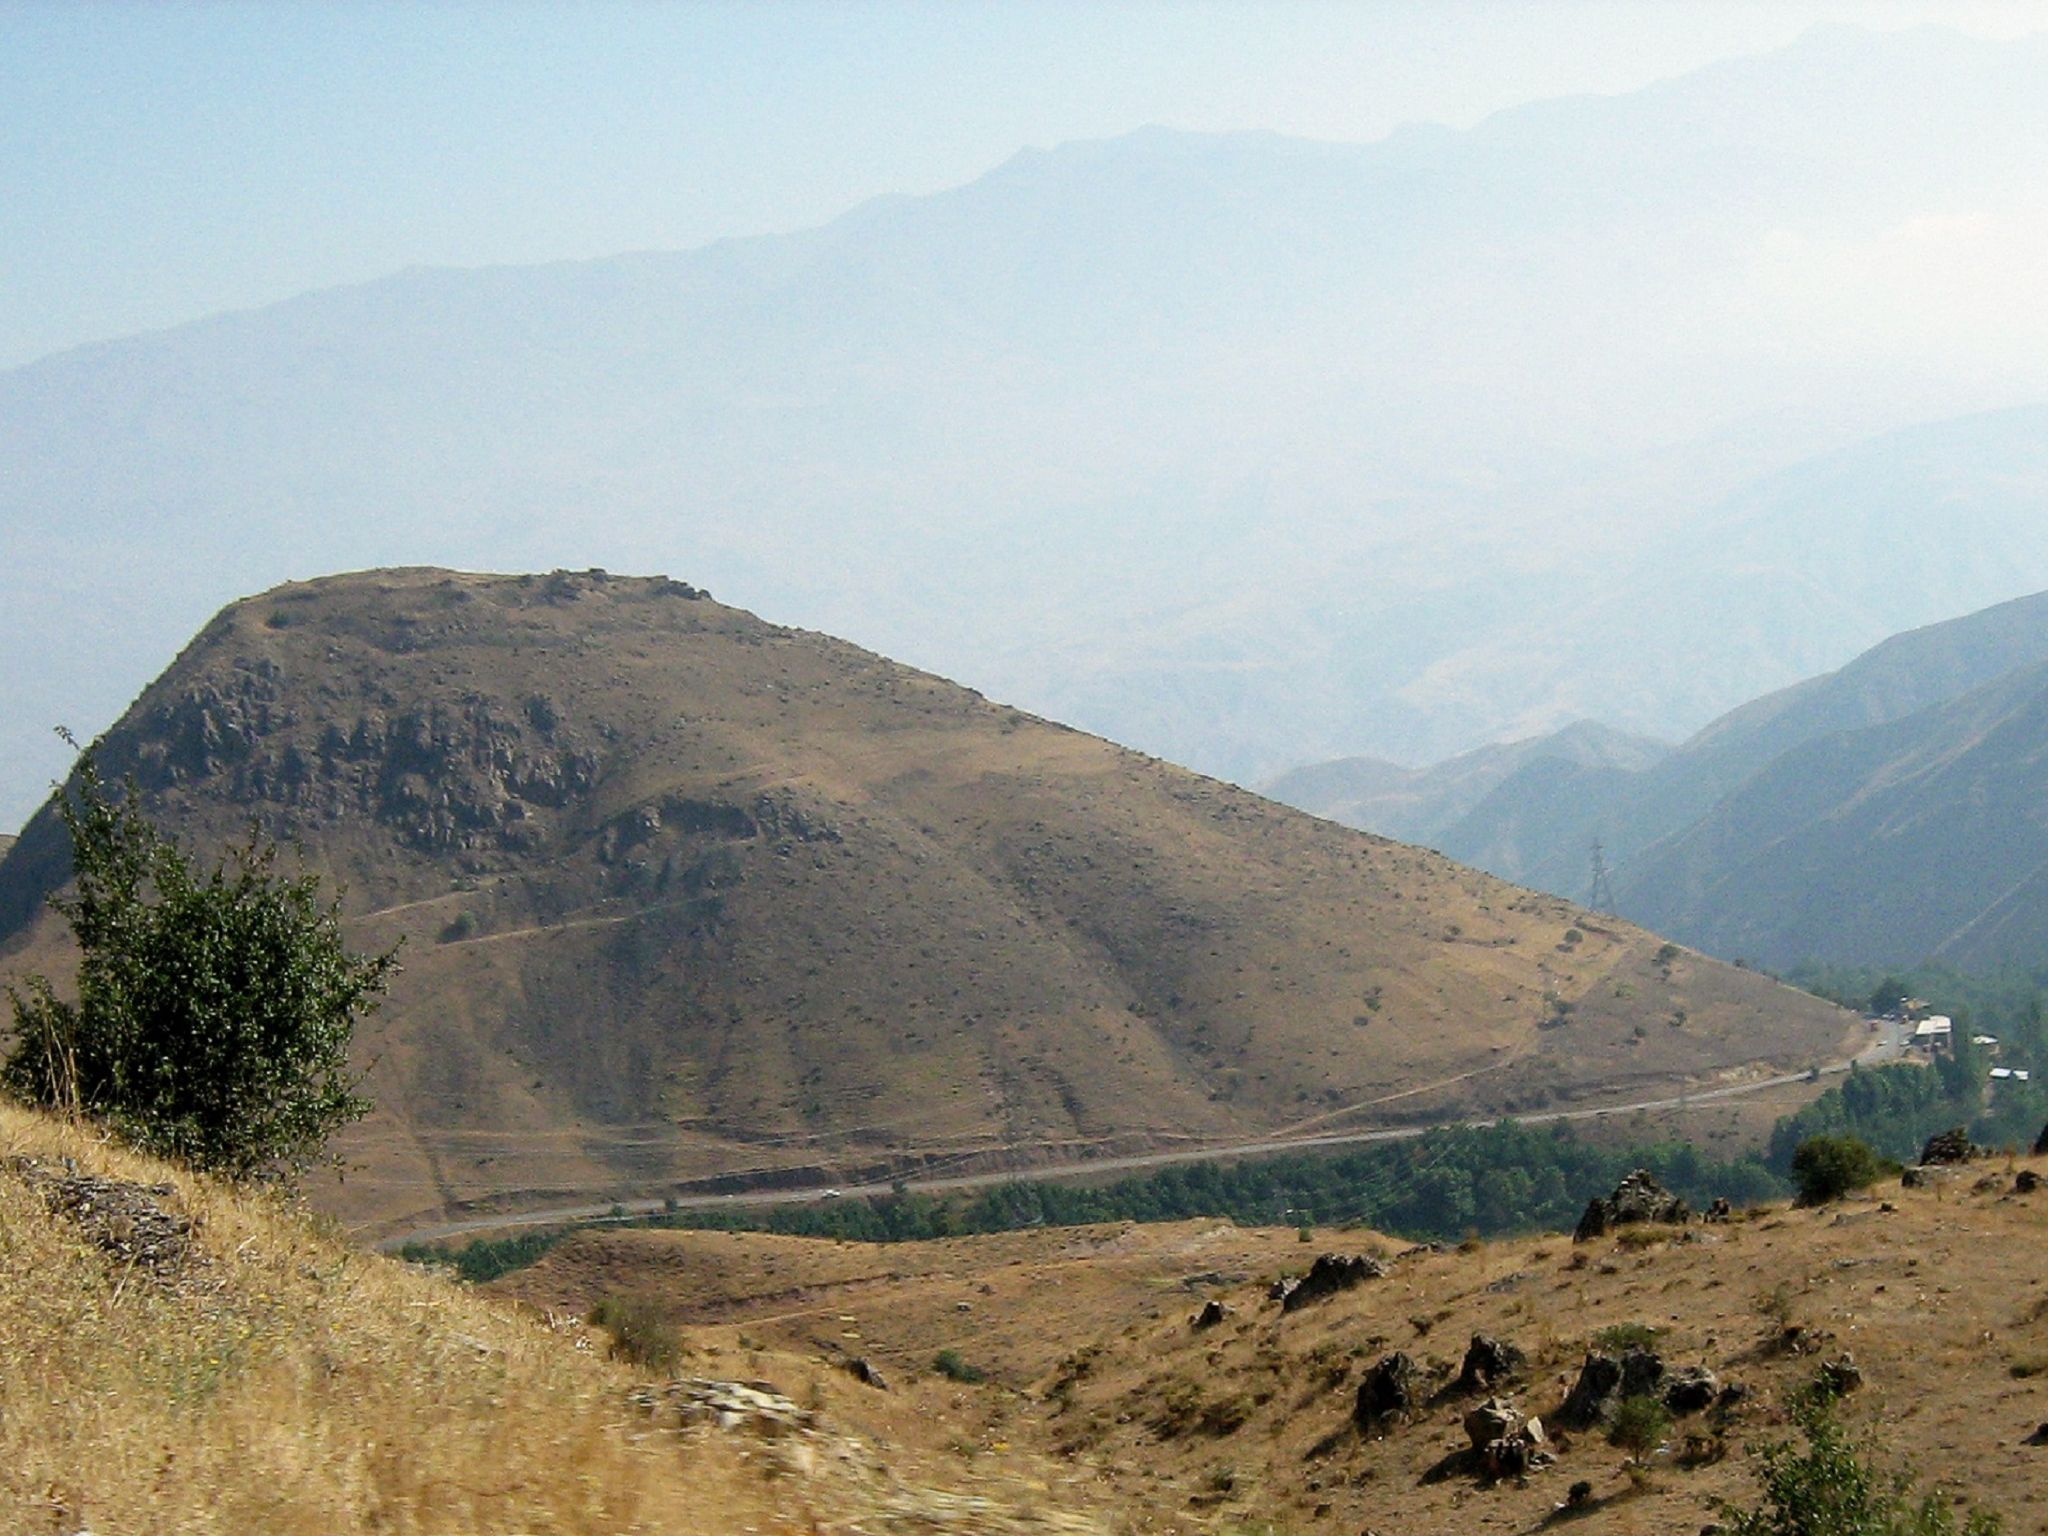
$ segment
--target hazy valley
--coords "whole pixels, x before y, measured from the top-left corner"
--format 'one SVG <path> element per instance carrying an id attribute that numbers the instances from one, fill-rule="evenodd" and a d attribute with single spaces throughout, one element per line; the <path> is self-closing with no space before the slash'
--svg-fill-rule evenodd
<path id="1" fill-rule="evenodd" d="M 0 606 L 0 1528 L 56 1536 L 513 1532 L 542 1536 L 1530 1536 L 2048 1536 L 2048 450 L 2048 31 L 1992 0 L 1955 27 L 1800 26 L 1849 7 L 1548 5 L 825 7 L 820 6 L 0 8 L 0 54 L 31 62 L 0 100 L 1 265 Z M 1848 1490 L 1906 1502 L 1805 1524 L 1764 1509 Z"/>

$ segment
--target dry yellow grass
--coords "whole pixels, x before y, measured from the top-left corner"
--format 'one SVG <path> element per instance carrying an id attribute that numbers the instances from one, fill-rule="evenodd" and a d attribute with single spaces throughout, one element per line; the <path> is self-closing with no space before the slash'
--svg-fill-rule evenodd
<path id="1" fill-rule="evenodd" d="M 472 1533 L 982 1531 L 1090 1528 L 1054 1519 L 1073 1499 L 1049 1499 L 1012 1468 L 977 1478 L 976 1498 L 935 1490 L 886 1445 L 861 1393 L 820 1362 L 756 1354 L 744 1366 L 820 1408 L 821 1434 L 781 1446 L 707 1429 L 686 1433 L 652 1423 L 629 1404 L 633 1375 L 539 1315 L 335 1241 L 300 1210 L 129 1154 L 84 1130 L 7 1106 L 0 1113 L 0 1365 L 0 1530 L 56 1533 Z M 163 1203 L 193 1219 L 192 1252 L 170 1282 L 112 1263 L 75 1220 L 55 1215 L 11 1160 L 24 1157 L 113 1179 L 177 1185 Z M 685 1368 L 707 1377 L 734 1374 L 702 1356 Z"/>

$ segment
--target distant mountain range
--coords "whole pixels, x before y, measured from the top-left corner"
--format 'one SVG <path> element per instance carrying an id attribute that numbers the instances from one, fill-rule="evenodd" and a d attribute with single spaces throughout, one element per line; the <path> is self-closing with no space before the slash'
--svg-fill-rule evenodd
<path id="1" fill-rule="evenodd" d="M 580 575 L 481 577 L 414 569 L 293 584 L 232 606 L 205 627 L 103 742 L 104 770 L 142 785 L 153 815 L 199 848 L 219 848 L 257 819 L 345 889 L 350 934 L 365 947 L 404 938 L 403 976 L 360 1042 L 378 1112 L 347 1143 L 354 1166 L 328 1202 L 360 1220 L 396 1220 L 465 1204 L 661 1193 L 688 1178 L 842 1180 L 934 1166 L 1005 1167 L 1453 1113 L 1494 1113 L 1644 1085 L 1701 1081 L 1756 1061 L 1797 1069 L 1836 1050 L 1843 1016 L 1810 998 L 1412 848 L 1343 829 L 1010 708 L 840 641 L 766 623 L 675 581 Z M 65 968 L 64 933 L 44 902 L 68 874 L 63 830 L 47 807 L 0 862 L 0 971 Z"/>
<path id="2" fill-rule="evenodd" d="M 1598 775 L 1603 769 L 1635 774 L 1652 767 L 1670 753 L 1669 744 L 1618 732 L 1593 721 L 1580 721 L 1549 734 L 1480 748 L 1425 769 L 1409 769 L 1374 758 L 1345 758 L 1292 771 L 1261 787 L 1263 794 L 1348 825 L 1365 828 L 1400 840 L 1434 846 L 1456 840 L 1463 823 L 1506 782 L 1520 779 L 1533 763 L 1553 760 Z"/>
<path id="3" fill-rule="evenodd" d="M 228 597 L 305 573 L 371 564 L 681 568 L 762 612 L 838 632 L 1163 756 L 1248 782 L 1296 763 L 1360 753 L 1418 763 L 1589 717 L 1668 740 L 1757 693 L 1841 663 L 1885 634 L 2048 586 L 2048 548 L 2020 521 L 2048 483 L 2038 408 L 1882 438 L 1894 429 L 2048 399 L 2048 339 L 2035 297 L 2048 240 L 2036 211 L 2048 168 L 2048 42 L 1836 30 L 1622 96 L 1532 103 L 1462 131 L 1418 126 L 1364 147 L 1162 131 L 1024 154 L 953 192 L 871 203 L 818 230 L 590 262 L 466 271 L 420 271 L 58 356 L 0 374 L 0 652 L 16 660 L 0 687 L 0 825 L 26 814 L 62 763 L 50 725 L 90 732 L 116 716 L 164 655 Z"/>
<path id="4" fill-rule="evenodd" d="M 1435 824 L 1431 845 L 1499 874 L 1583 898 L 1589 895 L 1592 845 L 1601 845 L 1620 912 L 1715 953 L 1780 967 L 1806 959 L 1903 965 L 1932 957 L 1970 965 L 2037 964 L 2048 951 L 2048 623 L 2048 593 L 1891 638 L 1841 669 L 1739 707 L 1657 761 L 1633 767 L 1533 741 L 1497 751 L 1515 763 L 1473 804 L 1459 767 L 1482 753 L 1406 779 L 1429 791 L 1421 803 L 1316 798 L 1328 776 L 1298 772 L 1274 787 L 1294 803 L 1364 825 Z"/>

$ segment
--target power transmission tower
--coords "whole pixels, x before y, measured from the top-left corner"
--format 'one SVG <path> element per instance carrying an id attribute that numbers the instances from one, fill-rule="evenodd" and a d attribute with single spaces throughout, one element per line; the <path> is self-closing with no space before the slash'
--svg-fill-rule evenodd
<path id="1" fill-rule="evenodd" d="M 1602 843 L 1597 837 L 1591 844 L 1591 883 L 1587 905 L 1591 910 L 1610 914 L 1614 912 L 1616 903 Z"/>

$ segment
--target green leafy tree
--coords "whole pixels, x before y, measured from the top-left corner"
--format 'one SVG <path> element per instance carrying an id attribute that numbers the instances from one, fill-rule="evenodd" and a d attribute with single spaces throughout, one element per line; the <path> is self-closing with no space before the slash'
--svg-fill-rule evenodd
<path id="1" fill-rule="evenodd" d="M 1617 1407 L 1609 1432 L 1610 1443 L 1627 1452 L 1635 1463 L 1643 1463 L 1671 1430 L 1672 1419 L 1664 1404 L 1653 1396 L 1644 1394 L 1628 1397 Z"/>
<path id="2" fill-rule="evenodd" d="M 44 977 L 31 978 L 25 994 L 9 989 L 17 1031 L 0 1080 L 21 1099 L 103 1120 L 138 1147 L 237 1178 L 305 1169 L 335 1130 L 368 1112 L 347 1062 L 354 1021 L 375 1006 L 396 963 L 396 950 L 360 957 L 343 945 L 336 906 L 320 901 L 317 876 L 280 872 L 275 845 L 255 838 L 206 871 L 145 818 L 133 783 L 118 798 L 107 793 L 88 750 L 58 804 L 73 846 L 74 895 L 51 900 L 73 928 L 81 956 L 76 1001 L 61 1000 Z"/>
<path id="3" fill-rule="evenodd" d="M 1887 1475 L 1874 1468 L 1871 1456 L 1838 1421 L 1833 1396 L 1816 1387 L 1794 1400 L 1793 1413 L 1806 1442 L 1803 1448 L 1785 1441 L 1760 1448 L 1762 1501 L 1750 1511 L 1728 1509 L 1730 1536 L 1997 1536 L 1999 1521 L 1989 1512 L 1973 1509 L 1960 1527 L 1950 1503 L 1933 1492 L 1916 1501 L 1910 1497 L 1910 1478 L 1903 1474 Z"/>
<path id="4" fill-rule="evenodd" d="M 1889 1171 L 1886 1162 L 1863 1141 L 1849 1136 L 1814 1136 L 1800 1144 L 1792 1157 L 1792 1171 L 1801 1205 L 1821 1205 L 1874 1183 Z"/>

